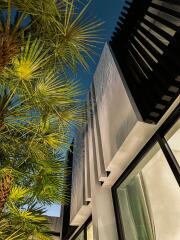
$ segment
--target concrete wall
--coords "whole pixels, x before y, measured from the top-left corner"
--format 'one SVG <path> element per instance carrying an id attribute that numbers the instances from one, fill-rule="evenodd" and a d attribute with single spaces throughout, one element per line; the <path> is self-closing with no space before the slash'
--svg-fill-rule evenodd
<path id="1" fill-rule="evenodd" d="M 84 222 L 87 218 L 91 211 L 91 207 L 86 200 L 85 189 L 85 137 L 85 131 L 83 127 L 82 128 L 82 129 L 78 131 L 77 136 L 78 136 L 75 140 L 74 144 L 73 157 L 73 165 L 72 182 L 71 201 L 70 222 L 73 225 L 77 226 L 83 224 Z"/>
<path id="2" fill-rule="evenodd" d="M 46 216 L 48 220 L 48 224 L 49 222 L 48 226 L 52 232 L 56 234 L 57 235 L 52 236 L 52 239 L 55 240 L 60 240 L 60 235 L 61 223 L 61 219 L 60 217 Z"/>
<path id="3" fill-rule="evenodd" d="M 132 127 L 136 124 L 137 120 L 137 116 L 134 110 L 129 98 L 127 94 L 119 73 L 118 69 L 109 49 L 108 45 L 106 45 L 103 52 L 94 77 L 94 82 L 99 120 L 100 130 L 102 142 L 104 159 L 105 165 L 106 170 L 109 170 L 109 165 L 112 159 L 117 151 L 124 141 Z"/>

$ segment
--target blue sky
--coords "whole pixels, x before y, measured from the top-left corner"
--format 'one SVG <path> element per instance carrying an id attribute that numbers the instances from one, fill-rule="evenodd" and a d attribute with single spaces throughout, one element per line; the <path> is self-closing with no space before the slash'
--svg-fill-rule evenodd
<path id="1" fill-rule="evenodd" d="M 82 85 L 86 87 L 87 90 L 89 87 L 90 82 L 91 82 L 97 65 L 105 42 L 109 41 L 116 25 L 116 23 L 121 12 L 123 4 L 124 4 L 125 0 L 93 0 L 89 8 L 88 13 L 89 16 L 94 18 L 95 17 L 103 22 L 104 22 L 102 33 L 104 38 L 104 43 L 103 43 L 97 47 L 96 51 L 98 55 L 95 59 L 96 63 L 89 62 L 89 70 L 87 73 L 84 69 L 80 68 L 76 77 L 77 79 L 81 81 Z"/>
<path id="2" fill-rule="evenodd" d="M 91 16 L 96 17 L 104 22 L 103 31 L 104 38 L 104 42 L 109 41 L 114 30 L 117 21 L 121 11 L 123 5 L 125 1 L 126 0 L 93 0 L 89 8 L 89 11 L 88 15 Z M 77 76 L 75 76 L 75 78 L 80 80 L 83 86 L 87 89 L 88 89 L 89 85 L 92 80 L 97 64 L 103 48 L 104 44 L 102 44 L 99 48 L 98 53 L 99 57 L 96 58 L 96 63 L 90 63 L 89 68 L 89 72 L 86 72 L 81 68 L 80 67 Z M 52 205 L 52 206 L 48 208 L 48 210 L 46 214 L 52 216 L 59 216 L 60 214 L 60 206 L 58 205 Z"/>

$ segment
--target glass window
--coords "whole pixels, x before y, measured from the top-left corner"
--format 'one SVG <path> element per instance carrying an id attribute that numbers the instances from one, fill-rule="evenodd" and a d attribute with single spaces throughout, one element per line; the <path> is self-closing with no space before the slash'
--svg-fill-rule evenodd
<path id="1" fill-rule="evenodd" d="M 84 240 L 85 239 L 84 236 L 84 231 L 82 231 L 75 240 Z"/>
<path id="2" fill-rule="evenodd" d="M 93 225 L 94 224 L 90 223 L 87 228 L 87 240 L 93 240 Z"/>
<path id="3" fill-rule="evenodd" d="M 90 223 L 84 227 L 84 228 L 78 236 L 78 237 L 75 238 L 75 240 L 93 240 L 93 226 L 92 222 Z"/>
<path id="4" fill-rule="evenodd" d="M 118 197 L 121 217 L 124 233 L 125 240 L 179 240 L 180 238 L 180 190 L 177 182 L 158 144 L 156 144 L 148 153 L 126 179 L 117 189 L 117 195 Z"/>
<path id="5" fill-rule="evenodd" d="M 180 166 L 180 120 L 178 120 L 170 130 L 165 136 L 166 139 L 175 157 L 179 164 Z"/>

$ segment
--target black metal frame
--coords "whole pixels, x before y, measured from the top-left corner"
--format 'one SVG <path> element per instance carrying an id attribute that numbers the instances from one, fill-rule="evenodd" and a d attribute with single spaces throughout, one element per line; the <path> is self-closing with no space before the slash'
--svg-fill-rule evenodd
<path id="1" fill-rule="evenodd" d="M 67 193 L 69 197 L 69 203 L 61 207 L 61 226 L 61 239 L 64 240 L 68 239 L 76 230 L 78 228 L 75 226 L 71 226 L 69 225 L 70 217 L 70 209 L 71 195 L 72 177 L 73 158 L 73 151 L 74 139 L 70 147 L 70 149 L 67 154 L 67 166 L 70 172 L 66 179 L 66 182 L 68 186 L 67 191 Z"/>
<path id="2" fill-rule="evenodd" d="M 162 151 L 165 156 L 168 163 L 178 183 L 180 186 L 180 168 L 178 163 L 166 140 L 164 137 L 165 135 L 173 126 L 180 117 L 180 104 L 173 112 L 171 115 L 160 128 L 152 137 L 149 141 L 135 158 L 126 169 L 119 179 L 116 182 L 112 188 L 112 192 L 114 207 L 116 219 L 117 227 L 119 238 L 120 240 L 124 240 L 124 229 L 123 229 L 121 216 L 118 198 L 116 191 L 117 189 L 121 184 L 128 176 L 134 169 L 139 163 L 151 148 L 158 142 L 160 146 Z"/>
<path id="3" fill-rule="evenodd" d="M 74 240 L 80 235 L 78 234 L 82 234 L 80 233 L 84 231 L 84 240 L 87 240 L 87 228 L 92 221 L 92 216 L 90 216 L 87 220 L 78 231 L 74 236 L 72 239 L 73 240 Z"/>

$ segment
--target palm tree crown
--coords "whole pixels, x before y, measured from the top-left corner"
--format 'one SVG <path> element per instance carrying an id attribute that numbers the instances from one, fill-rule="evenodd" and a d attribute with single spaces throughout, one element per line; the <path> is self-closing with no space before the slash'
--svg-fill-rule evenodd
<path id="1" fill-rule="evenodd" d="M 21 240 L 28 239 L 51 239 L 48 232 L 47 221 L 43 214 L 45 205 L 55 203 L 65 204 L 68 200 L 66 180 L 69 171 L 65 159 L 65 152 L 69 149 L 72 138 L 72 129 L 76 128 L 82 124 L 84 120 L 83 108 L 84 104 L 81 99 L 82 91 L 80 84 L 69 76 L 69 71 L 75 72 L 80 64 L 88 70 L 87 58 L 92 59 L 93 50 L 97 43 L 102 42 L 98 35 L 101 21 L 88 19 L 86 13 L 89 3 L 78 10 L 78 6 L 74 0 L 61 0 L 58 5 L 55 0 L 1 0 L 0 5 L 0 143 L 0 239 L 17 239 Z"/>

